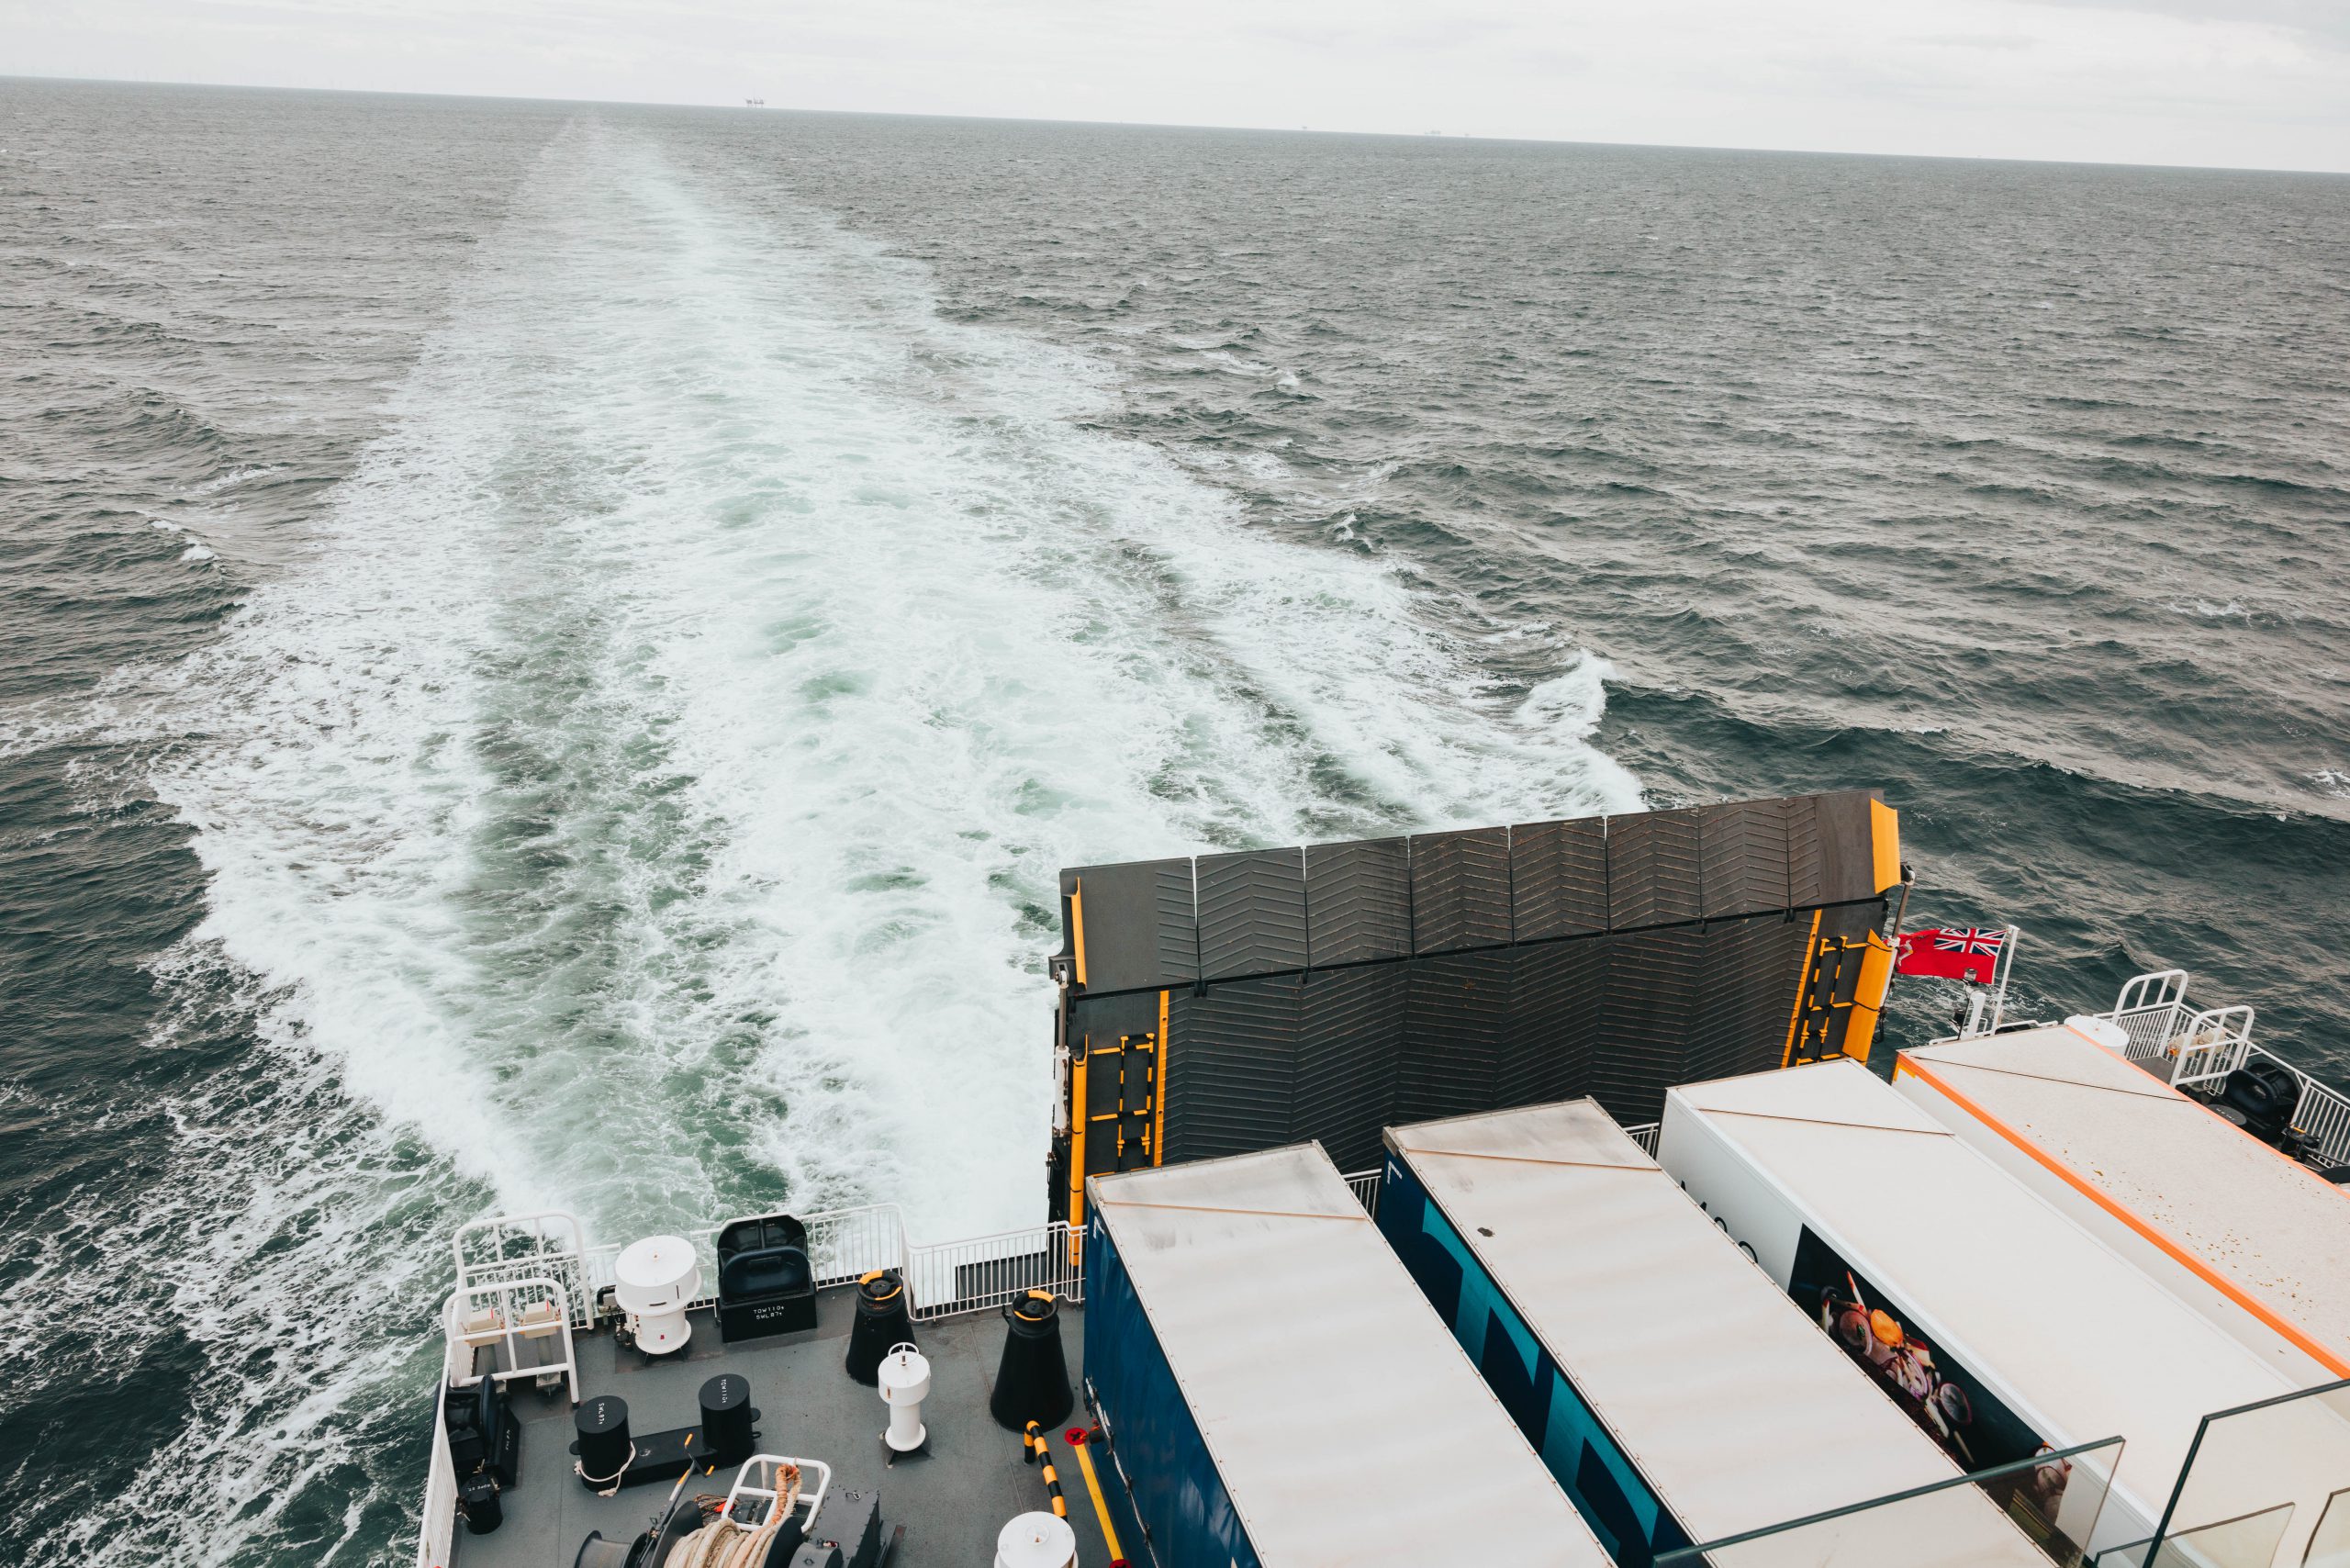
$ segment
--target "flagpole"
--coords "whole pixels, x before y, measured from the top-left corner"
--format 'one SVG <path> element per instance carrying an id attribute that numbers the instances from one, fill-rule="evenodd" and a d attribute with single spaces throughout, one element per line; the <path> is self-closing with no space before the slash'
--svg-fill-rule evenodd
<path id="1" fill-rule="evenodd" d="M 2020 929 L 2012 924 L 2005 928 L 2006 937 L 1996 970 L 1996 988 L 1992 1005 L 1990 1033 L 1997 1034 L 2002 1022 L 2009 980 L 2011 975 L 2013 956 L 2020 938 Z"/>

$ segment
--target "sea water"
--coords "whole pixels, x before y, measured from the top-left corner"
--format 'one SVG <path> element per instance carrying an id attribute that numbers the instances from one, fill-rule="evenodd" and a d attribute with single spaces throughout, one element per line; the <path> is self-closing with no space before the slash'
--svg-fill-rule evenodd
<path id="1" fill-rule="evenodd" d="M 0 1556 L 33 1562 L 393 1562 L 410 1550 L 453 1226 L 494 1211 L 567 1208 L 604 1240 L 750 1209 L 895 1200 L 932 1237 L 1025 1223 L 1042 1213 L 1057 871 L 1062 865 L 1859 785 L 1886 789 L 1921 879 L 1911 918 L 2023 924 L 2027 1008 L 2098 1006 L 2136 969 L 2184 963 L 2300 1060 L 2340 1072 L 2350 812 L 2350 543 L 2345 543 L 2350 180 L 2287 176 L 0 82 Z M 1888 1033 L 1922 1038 L 1955 995 L 1905 985 Z"/>

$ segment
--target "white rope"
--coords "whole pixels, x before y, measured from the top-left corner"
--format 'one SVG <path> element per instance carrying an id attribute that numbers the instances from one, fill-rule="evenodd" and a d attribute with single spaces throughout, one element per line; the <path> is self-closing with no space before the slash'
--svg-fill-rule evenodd
<path id="1" fill-rule="evenodd" d="M 612 1497 L 621 1489 L 621 1480 L 637 1456 L 639 1450 L 632 1441 L 628 1456 L 620 1469 L 608 1478 L 595 1478 L 588 1476 L 584 1469 L 584 1462 L 576 1460 L 574 1466 L 575 1473 L 595 1491 L 599 1497 Z M 603 1485 L 604 1480 L 609 1480 L 610 1486 Z"/>
<path id="2" fill-rule="evenodd" d="M 761 1568 L 773 1540 L 785 1520 L 793 1517 L 800 1498 L 802 1476 L 799 1465 L 784 1465 L 775 1478 L 777 1495 L 763 1522 L 753 1528 L 721 1515 L 713 1518 L 674 1545 L 661 1568 Z"/>

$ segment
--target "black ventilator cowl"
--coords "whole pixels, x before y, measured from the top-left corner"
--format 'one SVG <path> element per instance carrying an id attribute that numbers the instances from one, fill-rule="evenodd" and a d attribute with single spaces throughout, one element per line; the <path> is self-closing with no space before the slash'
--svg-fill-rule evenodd
<path id="1" fill-rule="evenodd" d="M 1031 1420 L 1047 1428 L 1060 1424 L 1073 1409 L 1074 1398 L 1060 1333 L 1058 1300 L 1049 1292 L 1038 1290 L 1023 1296 L 1006 1315 L 1007 1335 L 990 1404 L 990 1413 L 1000 1426 L 1021 1432 Z"/>
<path id="2" fill-rule="evenodd" d="M 894 1345 L 915 1341 L 907 1294 L 901 1280 L 894 1271 L 875 1271 L 860 1280 L 845 1368 L 852 1379 L 868 1386 L 878 1386 L 878 1366 Z"/>

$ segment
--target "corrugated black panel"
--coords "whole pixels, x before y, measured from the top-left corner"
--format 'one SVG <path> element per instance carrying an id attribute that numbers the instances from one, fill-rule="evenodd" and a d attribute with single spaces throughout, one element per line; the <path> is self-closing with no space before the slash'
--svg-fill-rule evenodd
<path id="1" fill-rule="evenodd" d="M 1288 1141 L 1294 1095 L 1300 1017 L 1300 983 L 1294 976 L 1231 980 L 1187 1000 L 1181 1026 L 1170 1025 L 1173 1045 L 1164 1067 L 1168 1103 L 1167 1158 L 1169 1161 L 1218 1157 L 1277 1147 Z"/>
<path id="2" fill-rule="evenodd" d="M 1309 963 L 1319 967 L 1404 957 L 1411 951 L 1411 918 L 1408 840 L 1394 838 L 1306 846 L 1304 856 Z"/>
<path id="3" fill-rule="evenodd" d="M 1494 829 L 1413 836 L 1410 840 L 1414 951 L 1422 955 L 1509 943 L 1511 939 L 1509 829 Z"/>
<path id="4" fill-rule="evenodd" d="M 1818 795 L 1790 798 L 1785 803 L 1788 840 L 1789 903 L 1798 910 L 1813 907 L 1823 902 L 1824 867 Z"/>
<path id="5" fill-rule="evenodd" d="M 1821 902 L 1834 902 L 1872 898 L 1881 890 L 1875 884 L 1870 798 L 1863 792 L 1848 791 L 1817 797 L 1820 831 L 1823 880 Z"/>
<path id="6" fill-rule="evenodd" d="M 1705 938 L 1695 927 L 1609 936 L 1610 952 L 1604 992 L 1602 1033 L 1591 1067 L 1591 1092 L 1617 1121 L 1628 1124 L 1651 1122 L 1661 1117 L 1664 1090 L 1684 1079 L 1684 1052 L 1698 1009 Z"/>
<path id="7" fill-rule="evenodd" d="M 1684 1081 L 1697 1081 L 1776 1068 L 1784 1058 L 1794 994 L 1808 926 L 1773 913 L 1715 924 L 1706 934 L 1702 957 L 1703 979 L 1684 1058 Z"/>
<path id="8" fill-rule="evenodd" d="M 1494 1103 L 1495 1085 L 1505 1045 L 1510 1007 L 1511 955 L 1504 951 L 1418 958 L 1409 961 L 1404 1016 L 1404 1041 L 1393 1114 L 1399 1125 L 1487 1109 Z"/>
<path id="9" fill-rule="evenodd" d="M 1203 857 L 1197 862 L 1199 946 L 1201 973 L 1210 980 L 1304 968 L 1307 957 L 1305 886 L 1302 851 L 1292 848 Z"/>
<path id="10" fill-rule="evenodd" d="M 1608 945 L 1603 941 L 1578 941 L 1520 948 L 1514 952 L 1510 1013 L 1494 1103 L 1495 1108 L 1538 1103 L 1576 1097 L 1590 1092 L 1590 1066 L 1601 1032 Z"/>
<path id="11" fill-rule="evenodd" d="M 1316 973 L 1304 988 L 1295 1105 L 1289 1136 L 1292 1141 L 1317 1138 L 1343 1171 L 1364 1170 L 1379 1162 L 1382 1129 L 1389 1126 L 1404 1031 L 1406 974 L 1401 963 Z"/>
<path id="12" fill-rule="evenodd" d="M 1700 853 L 1698 818 L 1694 809 L 1621 815 L 1608 819 L 1610 926 L 1618 931 L 1695 919 L 1700 915 Z"/>
<path id="13" fill-rule="evenodd" d="M 1709 919 L 1785 910 L 1788 906 L 1788 849 L 1785 802 L 1779 801 L 1754 801 L 1699 808 L 1702 912 Z"/>
<path id="14" fill-rule="evenodd" d="M 1161 972 L 1158 982 L 1160 987 L 1179 985 L 1193 979 L 1198 971 L 1195 911 L 1195 881 L 1192 865 L 1187 860 L 1162 861 L 1155 884 L 1154 938 Z"/>
<path id="15" fill-rule="evenodd" d="M 1089 991 L 1113 991 L 1189 982 L 1197 975 L 1192 862 L 1186 858 L 1072 868 L 1062 873 L 1063 896 L 1081 885 L 1087 966 L 1086 985 Z"/>
<path id="16" fill-rule="evenodd" d="M 1315 1137 L 1347 1165 L 1370 1164 L 1382 1125 L 1591 1093 L 1626 1121 L 1654 1120 L 1671 1083 L 1775 1065 L 1803 980 L 1802 949 L 1818 909 L 1821 936 L 1860 939 L 1885 911 L 1876 890 L 1868 796 L 1846 793 L 1718 807 L 1207 858 L 1198 866 L 1202 909 L 1195 920 L 1193 863 L 1176 860 L 1065 871 L 1063 891 L 1084 880 L 1089 990 L 1070 1002 L 1069 1045 L 1155 1028 L 1159 988 L 1169 989 L 1173 1019 L 1165 1070 L 1169 1159 L 1216 1156 Z M 1838 1007 L 1828 1042 L 1833 1050 L 1852 1014 Z M 1209 978 L 1197 980 L 1204 937 Z"/>
<path id="17" fill-rule="evenodd" d="M 1605 931 L 1609 927 L 1606 820 L 1596 817 L 1522 824 L 1510 829 L 1511 873 L 1516 940 L 1523 942 Z"/>

